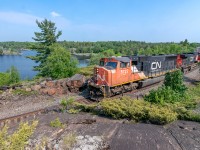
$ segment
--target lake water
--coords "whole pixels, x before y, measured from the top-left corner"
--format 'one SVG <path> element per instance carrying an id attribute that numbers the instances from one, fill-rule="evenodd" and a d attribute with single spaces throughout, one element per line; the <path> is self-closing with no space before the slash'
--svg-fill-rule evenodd
<path id="1" fill-rule="evenodd" d="M 27 50 L 29 51 L 22 51 L 22 55 L 6 55 L 0 56 L 0 72 L 6 72 L 12 65 L 16 67 L 20 73 L 21 79 L 31 79 L 38 73 L 35 71 L 33 71 L 33 66 L 34 66 L 38 65 L 32 60 L 25 57 L 28 56 L 33 56 L 37 53 L 35 51 L 31 51 Z M 79 60 L 78 68 L 79 67 L 84 67 L 88 65 L 88 60 Z"/>

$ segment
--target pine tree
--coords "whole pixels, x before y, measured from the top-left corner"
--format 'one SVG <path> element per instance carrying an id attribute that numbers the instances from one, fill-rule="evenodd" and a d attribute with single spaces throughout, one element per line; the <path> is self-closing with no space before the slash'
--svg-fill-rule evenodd
<path id="1" fill-rule="evenodd" d="M 37 52 L 36 56 L 34 56 L 28 57 L 31 59 L 36 61 L 39 65 L 34 67 L 34 70 L 39 71 L 39 75 L 44 76 L 46 75 L 40 72 L 44 66 L 46 59 L 50 54 L 51 52 L 50 46 L 57 42 L 57 40 L 62 33 L 61 31 L 56 32 L 57 28 L 55 27 L 55 23 L 51 22 L 46 19 L 41 22 L 40 23 L 37 19 L 36 22 L 38 27 L 40 28 L 41 32 L 35 32 L 34 31 L 35 37 L 32 38 L 37 42 L 39 42 L 39 44 L 33 46 L 32 49 L 35 49 Z"/>

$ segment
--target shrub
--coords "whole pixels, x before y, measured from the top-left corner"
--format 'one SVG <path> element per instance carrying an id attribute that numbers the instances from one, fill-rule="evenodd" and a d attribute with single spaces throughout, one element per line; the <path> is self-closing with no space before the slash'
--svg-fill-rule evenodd
<path id="1" fill-rule="evenodd" d="M 20 80 L 20 75 L 17 69 L 17 68 L 14 67 L 14 66 L 10 66 L 12 67 L 8 70 L 7 71 L 8 75 L 9 73 L 9 84 L 11 84 L 18 83 Z"/>
<path id="2" fill-rule="evenodd" d="M 84 67 L 80 69 L 79 69 L 78 73 L 83 75 L 87 77 L 91 77 L 92 76 L 94 71 L 94 66 L 96 65 L 89 65 L 91 66 Z"/>
<path id="3" fill-rule="evenodd" d="M 129 97 L 123 97 L 120 99 L 105 99 L 95 106 L 96 105 L 88 105 L 82 104 L 76 105 L 79 107 L 77 108 L 83 108 L 80 110 L 94 112 L 98 114 L 108 116 L 117 119 L 121 119 L 126 118 L 131 120 L 138 121 L 150 122 L 156 124 L 166 124 L 175 121 L 177 118 L 177 113 L 173 111 L 170 107 L 164 106 L 162 107 L 158 105 L 152 104 L 148 102 L 141 100 L 134 100 Z"/>
<path id="4" fill-rule="evenodd" d="M 59 118 L 56 118 L 56 119 L 50 122 L 50 126 L 53 127 L 63 127 L 63 125 Z"/>
<path id="5" fill-rule="evenodd" d="M 177 107 L 179 108 L 174 108 L 174 111 L 176 111 L 178 115 L 178 119 L 190 121 L 193 121 L 200 122 L 200 114 L 193 112 L 195 111 L 188 110 L 184 107 Z"/>
<path id="6" fill-rule="evenodd" d="M 9 84 L 9 74 L 7 73 L 0 73 L 0 86 L 10 85 Z"/>
<path id="7" fill-rule="evenodd" d="M 111 116 L 111 117 L 119 119 L 122 118 L 128 118 L 137 121 L 141 121 L 150 122 L 156 124 L 164 124 L 169 123 L 176 120 L 177 119 L 177 115 L 175 111 L 174 113 L 170 108 L 164 107 L 160 107 L 156 105 L 151 104 L 142 100 L 132 100 L 131 98 L 127 97 L 123 97 L 121 100 L 119 99 L 110 100 L 112 99 L 103 100 L 101 103 L 101 106 L 105 115 Z"/>
<path id="8" fill-rule="evenodd" d="M 182 96 L 185 92 L 187 88 L 186 87 L 183 82 L 184 82 L 183 79 L 183 72 L 182 74 L 181 70 L 177 70 L 173 72 L 170 72 L 166 73 L 165 77 L 164 84 L 166 87 L 169 87 L 176 92 L 182 94 Z"/>
<path id="9" fill-rule="evenodd" d="M 74 98 L 73 97 L 69 97 L 68 99 L 63 98 L 60 103 L 61 107 L 62 105 L 62 110 L 60 111 L 64 112 L 65 110 L 70 108 L 74 102 Z"/>
<path id="10" fill-rule="evenodd" d="M 185 97 L 181 96 L 181 94 L 176 92 L 172 89 L 170 87 L 162 86 L 164 87 L 160 87 L 156 90 L 151 90 L 148 95 L 147 94 L 144 98 L 144 100 L 152 103 L 164 104 L 165 103 L 173 103 L 179 101 L 180 101 Z"/>
<path id="11" fill-rule="evenodd" d="M 189 95 L 189 98 L 193 101 L 195 101 L 199 102 L 200 100 L 200 83 L 198 83 L 198 84 L 194 86 L 190 86 L 187 91 L 187 95 Z"/>
<path id="12" fill-rule="evenodd" d="M 93 104 L 87 105 L 89 104 L 84 104 L 76 102 L 74 104 L 75 109 L 77 109 L 81 111 L 88 112 L 94 112 L 96 107 L 99 106 L 97 104 Z"/>
<path id="13" fill-rule="evenodd" d="M 154 105 L 149 108 L 151 109 L 148 109 L 149 120 L 151 123 L 158 124 L 164 124 L 172 122 L 176 120 L 178 115 L 177 113 L 170 109 L 166 107 L 163 107 L 155 106 Z"/>
<path id="14" fill-rule="evenodd" d="M 66 99 L 62 99 L 60 103 L 61 107 L 62 105 L 61 111 L 64 112 L 65 111 L 67 106 L 67 102 Z"/>
<path id="15" fill-rule="evenodd" d="M 5 150 L 20 150 L 25 148 L 25 144 L 26 145 L 29 138 L 33 133 L 38 123 L 38 121 L 33 121 L 31 125 L 28 124 L 28 122 L 24 123 L 20 123 L 19 128 L 13 134 L 9 135 L 7 133 L 8 128 L 6 125 L 0 132 L 0 149 Z"/>
<path id="16" fill-rule="evenodd" d="M 14 66 L 10 66 L 12 67 L 8 70 L 7 71 L 6 73 L 0 73 L 0 86 L 2 86 L 18 83 L 20 80 L 20 76 L 18 71 Z"/>
<path id="17" fill-rule="evenodd" d="M 123 118 L 128 118 L 129 116 L 127 112 L 128 108 L 126 103 L 124 103 L 129 101 L 124 101 L 123 99 L 121 100 L 116 99 L 112 100 L 110 99 L 106 99 L 104 100 L 100 103 L 100 107 L 101 106 L 104 113 L 104 114 L 112 117 L 116 119 Z"/>
<path id="18" fill-rule="evenodd" d="M 164 86 L 160 87 L 156 90 L 151 90 L 149 94 L 144 97 L 145 100 L 150 102 L 153 103 L 163 104 L 166 103 L 174 103 L 180 101 L 181 101 L 188 98 L 188 97 L 186 93 L 186 87 L 183 83 L 183 75 L 181 71 L 179 70 L 175 70 L 177 71 L 171 72 L 166 73 L 165 77 Z"/>

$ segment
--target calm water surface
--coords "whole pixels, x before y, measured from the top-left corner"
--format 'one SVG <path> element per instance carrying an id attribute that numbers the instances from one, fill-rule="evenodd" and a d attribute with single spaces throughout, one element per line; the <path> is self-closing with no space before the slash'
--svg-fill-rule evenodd
<path id="1" fill-rule="evenodd" d="M 16 55 L 0 56 L 0 72 L 6 72 L 12 65 L 16 67 L 20 73 L 21 79 L 31 79 L 38 73 L 35 71 L 33 71 L 33 66 L 34 66 L 38 65 L 33 61 L 30 59 L 26 58 L 26 56 L 33 56 L 37 53 L 34 51 L 22 51 L 22 55 Z M 79 67 L 84 67 L 88 65 L 88 60 L 79 60 L 78 68 Z"/>

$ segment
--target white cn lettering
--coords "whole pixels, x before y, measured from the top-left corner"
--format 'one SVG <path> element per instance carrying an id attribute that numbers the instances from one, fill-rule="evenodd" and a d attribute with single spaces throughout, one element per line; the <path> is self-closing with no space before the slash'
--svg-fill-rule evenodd
<path id="1" fill-rule="evenodd" d="M 156 70 L 155 69 L 161 68 L 161 62 L 152 62 L 151 67 L 152 70 Z"/>

